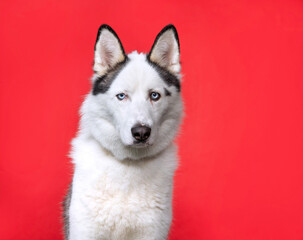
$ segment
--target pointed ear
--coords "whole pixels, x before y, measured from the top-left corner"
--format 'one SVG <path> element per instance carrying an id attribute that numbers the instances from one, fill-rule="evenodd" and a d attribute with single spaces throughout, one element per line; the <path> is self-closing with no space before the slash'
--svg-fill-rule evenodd
<path id="1" fill-rule="evenodd" d="M 166 69 L 173 73 L 179 73 L 181 69 L 180 62 L 180 51 L 179 40 L 176 28 L 172 25 L 167 25 L 167 26 L 163 28 L 156 38 L 150 52 L 147 57 L 149 61 L 153 62 Z"/>
<path id="2" fill-rule="evenodd" d="M 95 45 L 95 49 L 94 64 L 93 68 L 96 73 L 100 75 L 105 74 L 108 70 L 113 68 L 119 63 L 126 61 L 126 55 L 120 40 L 117 35 L 111 27 L 104 24 L 99 27 L 97 38 Z"/>

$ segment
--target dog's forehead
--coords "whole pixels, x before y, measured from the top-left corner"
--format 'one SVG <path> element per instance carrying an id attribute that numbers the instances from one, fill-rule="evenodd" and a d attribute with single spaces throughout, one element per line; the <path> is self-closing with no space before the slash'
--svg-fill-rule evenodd
<path id="1" fill-rule="evenodd" d="M 166 85 L 157 71 L 158 70 L 148 63 L 147 59 L 145 54 L 141 53 L 134 52 L 128 55 L 128 62 L 119 73 L 117 77 L 113 83 L 111 88 L 115 89 L 116 88 L 124 88 L 127 90 L 131 90 L 138 87 L 148 88 L 152 88 L 161 87 Z"/>

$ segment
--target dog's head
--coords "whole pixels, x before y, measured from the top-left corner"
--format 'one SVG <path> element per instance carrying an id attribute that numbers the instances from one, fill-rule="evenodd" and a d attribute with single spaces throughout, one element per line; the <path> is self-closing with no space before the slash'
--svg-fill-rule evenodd
<path id="1" fill-rule="evenodd" d="M 115 32 L 107 25 L 102 25 L 99 29 L 95 46 L 94 69 L 95 74 L 92 79 L 93 85 L 91 93 L 87 97 L 82 108 L 81 131 L 86 134 L 92 136 L 99 141 L 101 145 L 119 159 L 137 159 L 154 155 L 158 153 L 169 145 L 175 136 L 179 126 L 182 115 L 182 102 L 180 92 L 180 64 L 179 60 L 180 50 L 177 32 L 173 25 L 166 26 L 157 36 L 149 54 L 140 54 L 136 52 L 126 55 L 120 40 Z"/>

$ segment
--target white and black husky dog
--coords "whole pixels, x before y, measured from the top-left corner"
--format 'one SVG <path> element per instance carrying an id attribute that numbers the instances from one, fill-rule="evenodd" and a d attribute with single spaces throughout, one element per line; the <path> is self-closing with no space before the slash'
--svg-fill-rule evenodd
<path id="1" fill-rule="evenodd" d="M 133 52 L 126 55 L 122 45 L 116 33 L 107 25 L 103 25 L 99 28 L 95 46 L 94 67 L 94 74 L 92 80 L 92 90 L 86 97 L 81 108 L 81 119 L 78 135 L 72 142 L 72 150 L 71 155 L 75 167 L 72 184 L 64 202 L 65 232 L 65 238 L 69 240 L 160 240 L 167 238 L 172 219 L 172 196 L 173 178 L 177 165 L 177 150 L 173 141 L 178 130 L 183 110 L 180 92 L 180 50 L 177 32 L 173 25 L 166 26 L 157 36 L 149 54 Z"/>

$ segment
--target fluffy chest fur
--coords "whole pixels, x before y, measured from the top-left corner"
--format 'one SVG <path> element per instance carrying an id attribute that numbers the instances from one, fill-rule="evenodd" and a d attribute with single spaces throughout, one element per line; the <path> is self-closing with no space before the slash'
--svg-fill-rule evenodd
<path id="1" fill-rule="evenodd" d="M 152 239 L 165 239 L 171 220 L 171 205 L 173 174 L 176 168 L 177 162 L 175 155 L 175 147 L 172 145 L 164 151 L 160 153 L 155 157 L 146 159 L 140 161 L 127 160 L 122 162 L 117 160 L 109 153 L 100 147 L 100 145 L 93 139 L 87 139 L 78 138 L 73 141 L 74 151 L 72 155 L 76 167 L 74 175 L 72 191 L 73 197 L 70 214 L 72 221 L 70 226 L 85 225 L 90 225 L 89 232 L 85 232 L 86 236 L 90 236 L 94 239 L 150 239 L 145 236 L 153 236 L 157 235 L 160 238 L 149 238 Z"/>

